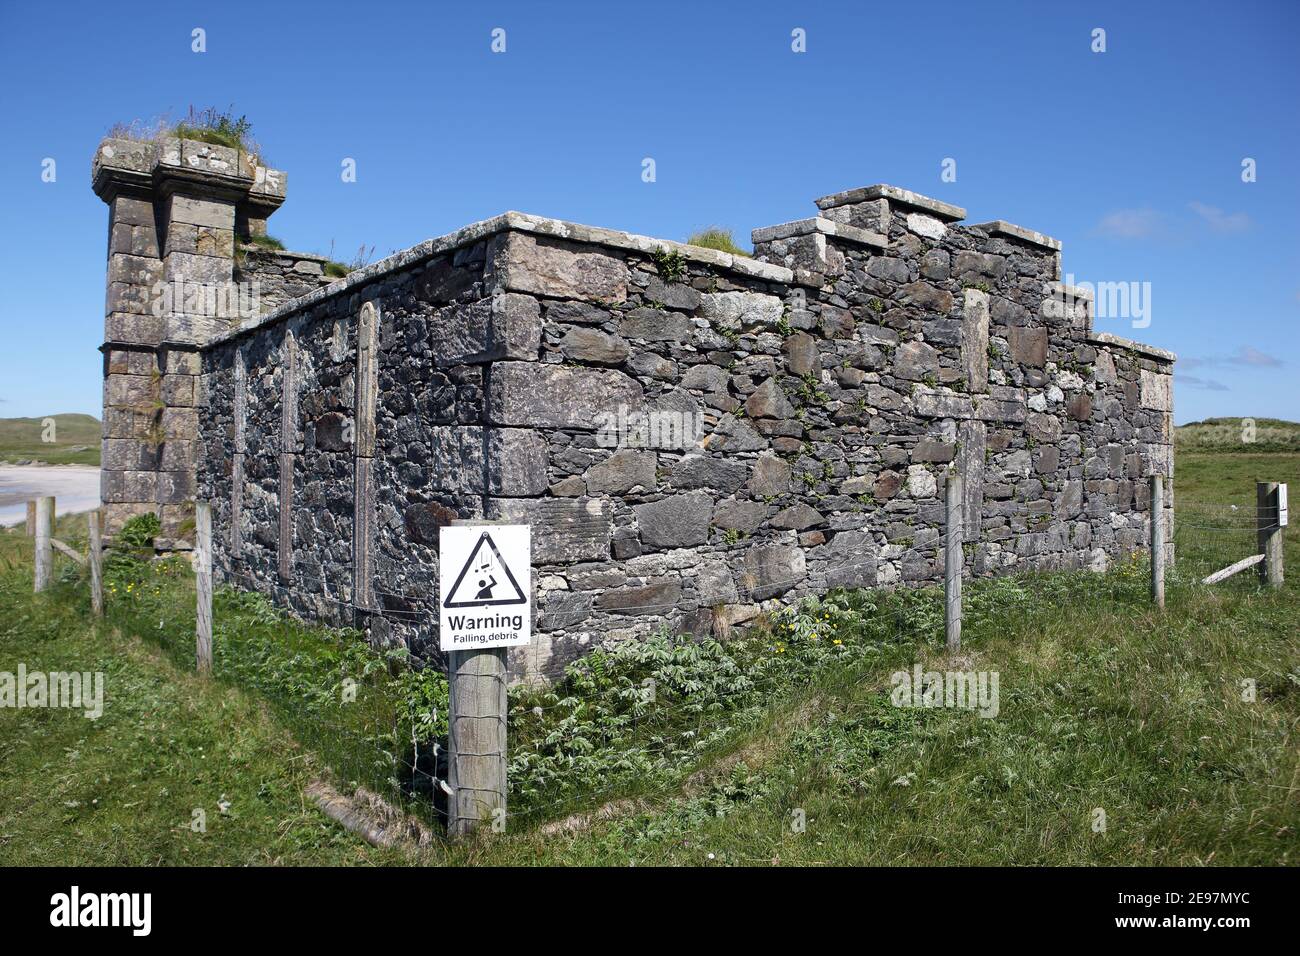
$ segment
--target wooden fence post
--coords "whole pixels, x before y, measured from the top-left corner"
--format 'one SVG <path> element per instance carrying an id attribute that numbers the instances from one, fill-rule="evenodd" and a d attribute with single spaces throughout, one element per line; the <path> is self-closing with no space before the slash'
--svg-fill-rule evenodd
<path id="1" fill-rule="evenodd" d="M 91 598 L 92 612 L 97 617 L 102 616 L 104 608 L 102 566 L 102 551 L 100 525 L 100 513 L 96 510 L 88 513 L 88 559 L 90 572 Z"/>
<path id="2" fill-rule="evenodd" d="M 1283 530 L 1280 503 L 1281 496 L 1279 482 L 1257 482 L 1257 520 L 1258 550 L 1265 558 L 1260 564 L 1261 580 L 1275 588 L 1283 585 L 1284 578 L 1283 561 Z"/>
<path id="3" fill-rule="evenodd" d="M 453 839 L 463 838 L 486 818 L 503 821 L 506 804 L 507 673 L 505 647 L 448 652 L 449 711 L 448 784 L 452 792 L 448 801 L 449 833 Z"/>
<path id="4" fill-rule="evenodd" d="M 196 548 L 192 559 L 196 577 L 197 608 L 196 613 L 196 658 L 198 672 L 207 673 L 212 670 L 212 528 L 210 503 L 205 501 L 195 501 Z"/>
<path id="5" fill-rule="evenodd" d="M 25 530 L 28 537 L 34 537 L 36 532 L 36 500 L 30 500 L 26 502 L 26 526 Z"/>
<path id="6" fill-rule="evenodd" d="M 1165 608 L 1166 520 L 1164 503 L 1165 497 L 1164 475 L 1152 474 L 1150 478 L 1150 521 L 1151 593 L 1153 601 L 1160 610 Z"/>
<path id="7" fill-rule="evenodd" d="M 448 742 L 448 832 L 453 839 L 462 839 L 487 818 L 493 825 L 504 824 L 507 784 L 507 648 L 498 647 L 448 652 L 449 727 Z M 483 519 L 458 519 L 451 523 L 476 525 L 494 523 Z"/>
<path id="8" fill-rule="evenodd" d="M 951 652 L 959 651 L 961 644 L 961 621 L 962 613 L 961 590 L 964 559 L 963 548 L 963 505 L 962 476 L 953 469 L 947 476 L 946 487 L 945 570 L 945 616 L 947 649 Z"/>
<path id="9" fill-rule="evenodd" d="M 35 504 L 35 529 L 34 592 L 41 592 L 48 586 L 52 568 L 52 541 L 55 501 L 54 497 L 40 497 Z"/>

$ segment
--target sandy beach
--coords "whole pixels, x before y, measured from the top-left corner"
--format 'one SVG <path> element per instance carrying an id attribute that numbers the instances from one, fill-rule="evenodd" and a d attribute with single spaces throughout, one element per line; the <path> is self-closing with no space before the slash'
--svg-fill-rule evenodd
<path id="1" fill-rule="evenodd" d="M 26 518 L 26 501 L 37 497 L 52 495 L 56 497 L 56 511 L 58 515 L 92 510 L 100 505 L 100 471 L 98 467 L 75 465 L 0 465 L 0 526 L 10 526 L 21 523 Z"/>

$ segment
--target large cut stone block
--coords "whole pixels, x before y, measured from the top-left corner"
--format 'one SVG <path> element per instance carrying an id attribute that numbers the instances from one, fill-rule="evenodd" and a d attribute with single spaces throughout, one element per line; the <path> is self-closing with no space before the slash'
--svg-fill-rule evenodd
<path id="1" fill-rule="evenodd" d="M 968 288 L 964 290 L 964 312 L 962 325 L 961 358 L 968 392 L 984 392 L 988 386 L 988 352 L 990 316 L 989 311 L 989 294 L 980 290 Z"/>
<path id="2" fill-rule="evenodd" d="M 596 598 L 595 608 L 612 613 L 665 615 L 681 602 L 682 592 L 681 581 L 676 578 L 663 578 L 642 586 L 618 588 L 606 591 Z"/>
<path id="3" fill-rule="evenodd" d="M 541 340 L 540 305 L 530 296 L 513 293 L 505 293 L 467 305 L 456 304 L 439 311 L 439 322 L 431 331 L 434 353 L 441 365 L 476 363 L 510 359 L 536 360 Z"/>
<path id="4" fill-rule="evenodd" d="M 235 205 L 228 202 L 194 198 L 178 194 L 171 197 L 169 208 L 169 221 L 232 230 L 235 226 Z"/>
<path id="5" fill-rule="evenodd" d="M 1143 369 L 1140 373 L 1140 403 L 1142 407 L 1152 409 L 1164 411 L 1172 411 L 1173 406 L 1172 385 L 1172 376 L 1158 372 Z"/>
<path id="6" fill-rule="evenodd" d="M 494 263 L 496 274 L 506 289 L 556 297 L 621 302 L 627 299 L 628 268 L 622 260 L 590 248 L 547 238 L 540 238 L 521 233 L 510 233 Z"/>
<path id="7" fill-rule="evenodd" d="M 538 499 L 495 498 L 488 502 L 488 517 L 515 523 L 529 524 L 531 528 L 533 559 L 534 564 L 563 564 L 592 560 L 607 561 L 612 530 L 611 507 L 609 501 L 583 498 L 573 499 L 542 498 Z"/>
<path id="8" fill-rule="evenodd" d="M 924 386 L 918 386 L 914 388 L 912 396 L 917 414 L 923 417 L 938 418 L 970 418 L 973 412 L 972 400 L 970 396 Z"/>
<path id="9" fill-rule="evenodd" d="M 713 511 L 713 495 L 705 491 L 698 491 L 674 496 L 635 507 L 642 540 L 645 545 L 652 548 L 673 548 L 704 544 L 708 539 L 709 521 Z"/>
<path id="10" fill-rule="evenodd" d="M 503 362 L 491 368 L 488 391 L 489 417 L 494 424 L 542 427 L 569 427 L 595 430 L 602 427 L 602 422 L 618 421 L 621 415 L 641 411 L 644 404 L 644 393 L 641 385 L 624 373 L 614 370 L 597 370 L 527 362 Z"/>
<path id="11" fill-rule="evenodd" d="M 978 541 L 982 522 L 983 490 L 987 441 L 986 426 L 983 421 L 964 421 L 958 425 L 958 440 L 957 471 L 963 478 L 963 526 L 965 541 Z"/>
<path id="12" fill-rule="evenodd" d="M 547 486 L 547 458 L 545 438 L 535 430 L 514 428 L 488 429 L 463 426 L 434 426 L 428 432 L 430 488 L 449 494 L 483 494 L 485 490 L 494 495 L 524 497 L 543 494 Z"/>

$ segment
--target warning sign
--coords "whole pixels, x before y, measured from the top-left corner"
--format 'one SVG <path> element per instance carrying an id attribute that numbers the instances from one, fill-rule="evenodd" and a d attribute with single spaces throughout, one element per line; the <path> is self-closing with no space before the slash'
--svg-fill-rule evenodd
<path id="1" fill-rule="evenodd" d="M 523 645 L 529 643 L 531 635 L 531 552 L 530 529 L 528 525 L 450 525 L 440 530 L 440 646 L 443 651 Z"/>

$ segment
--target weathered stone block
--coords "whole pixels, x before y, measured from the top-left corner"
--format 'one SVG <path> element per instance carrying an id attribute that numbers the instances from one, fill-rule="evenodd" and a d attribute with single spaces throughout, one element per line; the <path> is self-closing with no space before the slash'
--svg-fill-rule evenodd
<path id="1" fill-rule="evenodd" d="M 877 557 L 874 539 L 868 531 L 844 531 L 836 534 L 825 548 L 827 562 L 826 577 L 827 587 L 859 588 L 877 586 Z"/>
<path id="2" fill-rule="evenodd" d="M 747 485 L 748 490 L 756 496 L 765 498 L 782 495 L 789 492 L 792 469 L 788 462 L 771 454 L 762 454 L 755 460 L 752 474 Z"/>
<path id="3" fill-rule="evenodd" d="M 916 281 L 901 287 L 898 294 L 899 300 L 908 305 L 913 305 L 936 312 L 941 315 L 945 315 L 952 311 L 954 300 L 952 293 L 946 290 L 940 289 L 925 281 Z"/>
<path id="4" fill-rule="evenodd" d="M 973 413 L 973 404 L 970 396 L 929 387 L 919 386 L 913 390 L 912 396 L 917 415 L 929 418 L 970 418 Z"/>
<path id="5" fill-rule="evenodd" d="M 801 531 L 825 523 L 825 518 L 820 512 L 806 504 L 800 502 L 784 509 L 772 517 L 769 523 L 773 527 Z"/>
<path id="6" fill-rule="evenodd" d="M 637 339 L 652 342 L 660 341 L 675 342 L 684 342 L 690 339 L 692 329 L 691 322 L 687 317 L 679 313 L 661 311 L 649 308 L 637 308 L 627 315 L 619 322 L 619 332 L 628 339 Z"/>
<path id="7" fill-rule="evenodd" d="M 1007 330 L 1007 338 L 1012 360 L 1018 364 L 1041 368 L 1045 365 L 1047 355 L 1048 337 L 1046 328 L 1040 327 L 1012 327 Z"/>
<path id="8" fill-rule="evenodd" d="M 1172 411 L 1173 407 L 1172 386 L 1172 375 L 1141 369 L 1140 374 L 1140 403 L 1143 408 L 1153 409 L 1161 411 Z"/>
<path id="9" fill-rule="evenodd" d="M 567 329 L 559 344 L 561 350 L 567 358 L 573 361 L 605 365 L 618 365 L 628 358 L 629 350 L 627 342 L 619 336 L 607 334 L 591 327 L 573 326 Z"/>
<path id="10" fill-rule="evenodd" d="M 816 338 L 803 332 L 795 332 L 787 339 L 784 346 L 788 370 L 794 375 L 799 376 L 815 375 L 821 370 L 820 353 Z"/>
<path id="11" fill-rule="evenodd" d="M 641 586 L 620 588 L 603 592 L 596 598 L 595 607 L 599 610 L 621 614 L 664 614 L 680 605 L 682 597 L 681 581 L 677 578 L 667 578 Z"/>
<path id="12" fill-rule="evenodd" d="M 591 616 L 593 605 L 592 595 L 570 591 L 556 591 L 549 593 L 541 603 L 539 624 L 540 628 L 547 631 L 566 629 L 580 624 Z"/>
<path id="13" fill-rule="evenodd" d="M 733 498 L 727 498 L 717 503 L 713 513 L 712 523 L 725 531 L 730 530 L 747 534 L 757 530 L 765 519 L 768 511 L 768 506 L 762 502 L 744 501 Z"/>
<path id="14" fill-rule="evenodd" d="M 628 298 L 628 269 L 623 260 L 588 247 L 545 237 L 537 237 L 519 232 L 511 232 L 494 264 L 495 272 L 506 289 L 564 298 L 585 299 L 606 302 L 622 302 Z"/>
<path id="15" fill-rule="evenodd" d="M 911 341 L 900 345 L 894 353 L 893 371 L 898 378 L 910 381 L 920 381 L 937 375 L 939 368 L 938 352 L 931 346 L 921 341 Z"/>
<path id="16" fill-rule="evenodd" d="M 911 457 L 914 462 L 923 462 L 944 463 L 952 461 L 955 453 L 954 444 L 926 438 L 919 441 L 913 449 Z"/>
<path id="17" fill-rule="evenodd" d="M 709 521 L 713 511 L 713 496 L 704 490 L 671 496 L 658 501 L 636 506 L 635 510 L 642 541 L 646 546 L 657 549 L 684 547 L 706 543 L 708 537 Z"/>
<path id="18" fill-rule="evenodd" d="M 640 412 L 644 405 L 644 392 L 641 385 L 623 373 L 615 370 L 601 371 L 527 362 L 502 362 L 491 367 L 488 389 L 488 414 L 494 424 L 542 427 L 601 428 L 601 421 L 618 420 L 620 413 Z"/>
<path id="19" fill-rule="evenodd" d="M 731 291 L 719 293 L 708 293 L 701 296 L 700 310 L 702 315 L 720 329 L 735 331 L 760 327 L 774 327 L 783 319 L 784 307 L 780 297 L 758 293 Z"/>
<path id="20" fill-rule="evenodd" d="M 803 551 L 796 546 L 781 544 L 762 544 L 751 547 L 746 553 L 744 561 L 744 571 L 740 583 L 749 600 L 762 601 L 783 594 L 806 578 L 806 560 Z"/>
<path id="21" fill-rule="evenodd" d="M 682 283 L 667 283 L 657 276 L 651 278 L 646 290 L 645 297 L 649 300 L 663 305 L 670 309 L 693 312 L 701 305 L 701 294 L 696 290 Z"/>
<path id="22" fill-rule="evenodd" d="M 671 483 L 677 489 L 713 489 L 730 495 L 738 490 L 748 479 L 750 472 L 749 466 L 743 462 L 714 456 L 688 455 L 674 465 L 671 474 Z"/>
<path id="23" fill-rule="evenodd" d="M 608 559 L 611 531 L 611 507 L 608 501 L 592 499 L 518 499 L 496 498 L 489 501 L 487 515 L 491 518 L 532 525 L 533 560 L 535 565 L 575 563 L 579 561 Z"/>
<path id="24" fill-rule="evenodd" d="M 745 403 L 746 413 L 752 418 L 789 418 L 795 414 L 795 410 L 783 391 L 773 378 L 768 378 L 749 397 Z"/>
<path id="25" fill-rule="evenodd" d="M 988 388 L 989 300 L 988 293 L 975 289 L 965 289 L 961 350 L 962 367 L 968 392 L 984 392 Z"/>
<path id="26" fill-rule="evenodd" d="M 613 494 L 625 494 L 637 489 L 651 492 L 656 486 L 657 455 L 653 452 L 645 452 L 628 449 L 620 449 L 604 460 L 587 468 L 583 476 L 587 491 L 590 495 Z"/>

